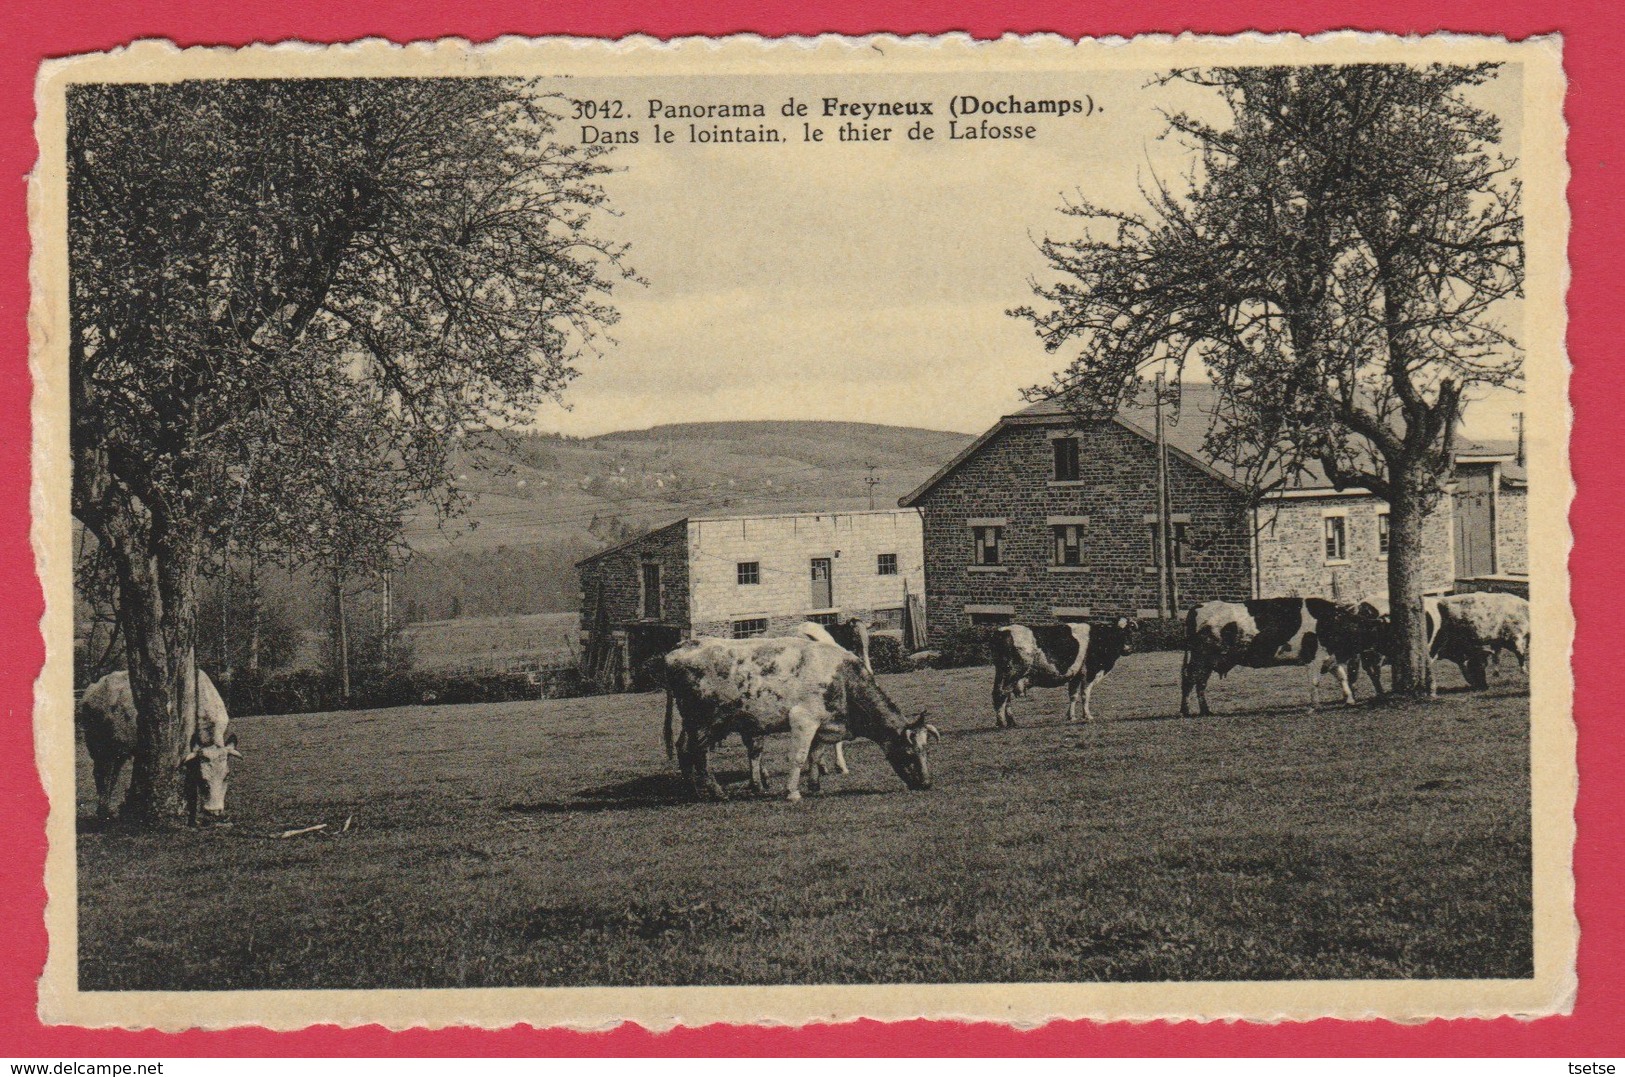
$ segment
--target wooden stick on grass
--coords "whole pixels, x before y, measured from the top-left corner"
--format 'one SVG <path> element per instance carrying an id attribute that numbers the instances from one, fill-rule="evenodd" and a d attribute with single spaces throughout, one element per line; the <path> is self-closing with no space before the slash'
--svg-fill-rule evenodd
<path id="1" fill-rule="evenodd" d="M 314 825 L 302 828 L 287 830 L 275 836 L 280 839 L 284 839 L 304 834 L 325 830 L 328 824 L 324 823 Z"/>

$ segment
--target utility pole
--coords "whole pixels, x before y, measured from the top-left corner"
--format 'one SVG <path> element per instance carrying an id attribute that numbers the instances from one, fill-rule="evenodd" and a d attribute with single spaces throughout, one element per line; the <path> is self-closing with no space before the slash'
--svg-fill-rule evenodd
<path id="1" fill-rule="evenodd" d="M 1516 462 L 1519 467 L 1524 467 L 1526 462 L 1525 421 L 1524 411 L 1513 412 L 1516 423 L 1517 434 L 1516 451 Z"/>
<path id="2" fill-rule="evenodd" d="M 1157 454 L 1157 527 L 1159 574 L 1159 603 L 1162 607 L 1164 616 L 1173 617 L 1177 614 L 1178 593 L 1173 554 L 1175 547 L 1172 524 L 1171 497 L 1164 412 L 1165 376 L 1160 372 L 1156 378 L 1155 423 L 1155 435 Z"/>
<path id="3" fill-rule="evenodd" d="M 866 462 L 864 465 L 868 472 L 868 476 L 864 480 L 865 484 L 868 488 L 868 507 L 871 511 L 875 509 L 874 490 L 880 481 L 875 474 L 877 466 Z"/>

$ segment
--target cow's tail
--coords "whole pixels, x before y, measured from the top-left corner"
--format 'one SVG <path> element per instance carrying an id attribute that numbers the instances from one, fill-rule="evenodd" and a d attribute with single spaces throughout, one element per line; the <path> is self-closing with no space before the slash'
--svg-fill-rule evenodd
<path id="1" fill-rule="evenodd" d="M 1185 615 L 1185 645 L 1183 653 L 1181 666 L 1182 684 L 1186 682 L 1197 640 L 1197 608 L 1193 607 Z"/>
<path id="2" fill-rule="evenodd" d="M 666 705 L 664 727 L 664 741 L 666 753 L 668 760 L 675 758 L 675 747 L 673 721 L 674 696 L 668 684 L 666 691 Z"/>

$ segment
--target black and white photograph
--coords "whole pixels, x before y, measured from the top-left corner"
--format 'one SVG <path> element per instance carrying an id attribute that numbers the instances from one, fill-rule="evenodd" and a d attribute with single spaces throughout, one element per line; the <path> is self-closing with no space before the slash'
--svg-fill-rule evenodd
<path id="1" fill-rule="evenodd" d="M 803 1021 L 822 1016 L 1398 1017 L 1562 1013 L 1573 1000 L 1571 697 L 1561 55 L 1551 41 L 1341 36 L 1295 39 L 720 42 L 180 50 L 159 43 L 52 63 L 40 75 L 42 165 L 34 180 L 37 459 L 58 456 L 37 507 L 49 653 L 36 720 L 52 810 L 46 1020 L 161 1028 L 230 1025 Z"/>

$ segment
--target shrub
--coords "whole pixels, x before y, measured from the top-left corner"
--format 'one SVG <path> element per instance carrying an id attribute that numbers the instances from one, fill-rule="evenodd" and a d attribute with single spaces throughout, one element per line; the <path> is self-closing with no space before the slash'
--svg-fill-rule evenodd
<path id="1" fill-rule="evenodd" d="M 870 662 L 875 673 L 882 674 L 905 672 L 914 667 L 908 662 L 901 641 L 895 636 L 887 634 L 872 634 L 869 640 L 869 652 Z"/>
<path id="2" fill-rule="evenodd" d="M 1170 651 L 1182 651 L 1185 645 L 1185 622 L 1183 616 L 1172 618 L 1148 618 L 1139 620 L 1134 649 L 1141 652 Z"/>
<path id="3" fill-rule="evenodd" d="M 938 648 L 939 656 L 935 664 L 940 669 L 987 665 L 992 661 L 990 647 L 991 636 L 997 627 L 984 625 L 972 625 L 960 629 L 949 635 Z"/>

